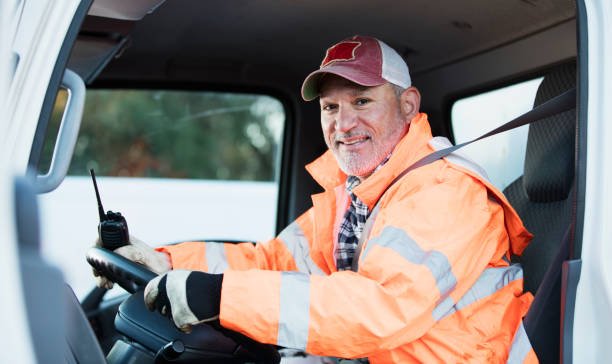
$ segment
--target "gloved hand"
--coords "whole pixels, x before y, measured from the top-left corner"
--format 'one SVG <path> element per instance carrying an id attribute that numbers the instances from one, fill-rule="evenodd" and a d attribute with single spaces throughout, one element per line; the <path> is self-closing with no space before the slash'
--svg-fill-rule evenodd
<path id="1" fill-rule="evenodd" d="M 171 319 L 176 327 L 184 333 L 190 333 L 193 325 L 216 320 L 219 316 L 222 280 L 224 274 L 210 274 L 198 271 L 180 270 L 173 270 L 152 280 L 145 286 L 144 295 L 145 304 L 150 311 L 158 310 L 163 315 Z"/>
<path id="2" fill-rule="evenodd" d="M 126 258 L 142 265 L 154 272 L 158 274 L 162 274 L 172 269 L 171 263 L 169 257 L 166 253 L 156 251 L 151 247 L 145 243 L 131 235 L 129 237 L 130 241 L 128 245 L 123 246 L 114 250 L 114 252 Z M 102 275 L 93 268 L 93 273 L 95 277 L 97 286 L 102 288 L 111 289 L 114 283 Z M 98 238 L 94 245 L 97 247 L 103 247 L 100 239 Z"/>

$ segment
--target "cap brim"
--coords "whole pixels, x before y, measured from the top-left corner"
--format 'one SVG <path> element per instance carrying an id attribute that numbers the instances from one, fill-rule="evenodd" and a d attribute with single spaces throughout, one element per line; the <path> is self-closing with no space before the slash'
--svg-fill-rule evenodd
<path id="1" fill-rule="evenodd" d="M 302 98 L 306 101 L 311 101 L 315 99 L 319 96 L 319 81 L 324 74 L 329 73 L 337 75 L 357 84 L 364 86 L 377 86 L 389 82 L 380 76 L 358 70 L 351 66 L 347 66 L 339 64 L 335 64 L 315 71 L 309 74 L 303 83 L 301 90 Z"/>

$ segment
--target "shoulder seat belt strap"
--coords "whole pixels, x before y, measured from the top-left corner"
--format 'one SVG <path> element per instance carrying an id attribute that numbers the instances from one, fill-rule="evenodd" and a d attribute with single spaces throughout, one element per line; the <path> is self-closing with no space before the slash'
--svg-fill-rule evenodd
<path id="1" fill-rule="evenodd" d="M 538 121 L 556 114 L 573 109 L 576 105 L 576 89 L 572 88 L 558 96 L 541 104 L 529 111 L 495 129 L 489 132 L 469 141 L 431 153 L 409 166 L 396 177 L 392 181 L 383 192 L 379 198 L 367 219 L 356 249 L 352 264 L 352 270 L 357 271 L 360 254 L 364 243 L 367 239 L 379 209 L 380 199 L 389 188 L 412 170 L 426 165 L 445 157 L 461 148 L 479 140 Z"/>

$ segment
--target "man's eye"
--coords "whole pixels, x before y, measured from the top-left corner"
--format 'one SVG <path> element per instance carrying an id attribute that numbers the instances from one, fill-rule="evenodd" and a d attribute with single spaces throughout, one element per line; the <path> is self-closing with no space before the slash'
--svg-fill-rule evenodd
<path id="1" fill-rule="evenodd" d="M 329 111 L 333 110 L 337 108 L 337 106 L 333 104 L 326 104 L 328 105 L 324 105 L 322 109 L 325 111 Z"/>
<path id="2" fill-rule="evenodd" d="M 365 98 L 360 98 L 356 100 L 355 104 L 358 105 L 363 105 L 367 104 L 370 100 Z"/>

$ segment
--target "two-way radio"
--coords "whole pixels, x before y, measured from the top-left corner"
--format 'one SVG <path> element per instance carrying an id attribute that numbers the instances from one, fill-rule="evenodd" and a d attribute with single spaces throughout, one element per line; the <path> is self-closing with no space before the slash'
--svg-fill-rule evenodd
<path id="1" fill-rule="evenodd" d="M 125 217 L 119 212 L 108 211 L 105 215 L 102 205 L 96 181 L 94 170 L 90 168 L 90 171 L 96 195 L 100 220 L 98 227 L 99 234 L 103 247 L 110 250 L 114 250 L 122 246 L 129 244 L 129 233 L 127 223 Z"/>

